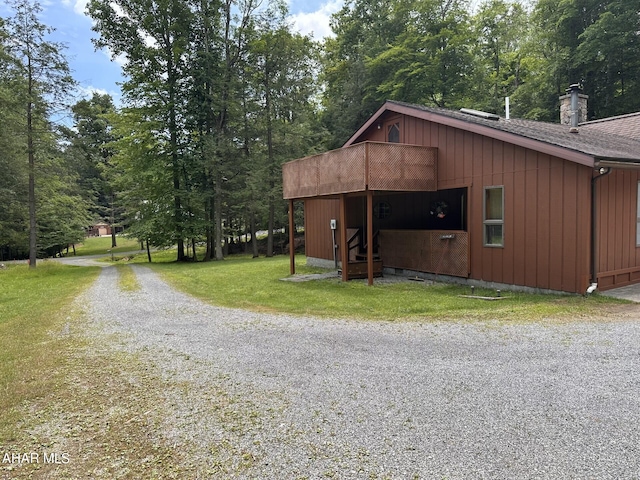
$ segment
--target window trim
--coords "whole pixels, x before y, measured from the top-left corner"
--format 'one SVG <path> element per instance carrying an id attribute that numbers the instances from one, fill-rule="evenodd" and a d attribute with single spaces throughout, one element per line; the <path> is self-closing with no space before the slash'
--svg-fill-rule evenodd
<path id="1" fill-rule="evenodd" d="M 399 121 L 387 124 L 387 128 L 386 137 L 387 143 L 400 143 L 401 132 L 400 127 L 400 123 Z M 394 128 L 397 133 L 397 141 L 394 141 L 390 140 L 391 133 Z"/>
<path id="2" fill-rule="evenodd" d="M 483 246 L 493 248 L 504 248 L 505 241 L 504 222 L 505 213 L 504 210 L 505 204 L 504 185 L 483 186 Z M 487 219 L 487 191 L 500 189 L 501 193 L 501 219 Z M 487 227 L 498 225 L 502 226 L 502 238 L 501 243 L 488 243 L 487 232 Z"/>

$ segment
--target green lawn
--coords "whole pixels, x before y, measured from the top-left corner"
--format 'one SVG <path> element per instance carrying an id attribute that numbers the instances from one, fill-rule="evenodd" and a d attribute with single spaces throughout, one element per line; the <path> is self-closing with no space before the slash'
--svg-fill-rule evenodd
<path id="1" fill-rule="evenodd" d="M 83 268 L 63 266 L 52 261 L 42 261 L 34 271 L 25 265 L 12 265 L 0 271 L 0 413 L 0 445 L 9 443 L 19 433 L 16 429 L 19 421 L 17 409 L 24 402 L 42 397 L 55 386 L 60 374 L 61 358 L 58 353 L 63 339 L 58 333 L 65 328 L 65 323 L 72 320 L 69 306 L 77 294 L 92 283 L 98 272 L 99 268 Z"/>
<path id="2" fill-rule="evenodd" d="M 255 259 L 246 256 L 232 257 L 219 262 L 174 264 L 175 252 L 155 253 L 152 267 L 176 287 L 212 304 L 262 311 L 345 318 L 362 318 L 379 320 L 462 319 L 537 320 L 548 318 L 573 318 L 600 314 L 605 308 L 622 302 L 597 295 L 589 297 L 556 295 L 537 295 L 507 292 L 501 294 L 508 298 L 498 301 L 486 301 L 460 297 L 470 293 L 469 288 L 443 284 L 430 285 L 422 282 L 405 282 L 393 284 L 376 284 L 370 288 L 364 281 L 342 282 L 338 279 L 318 280 L 300 283 L 286 282 L 280 280 L 289 276 L 289 258 L 284 256 Z M 296 260 L 298 273 L 325 271 L 306 267 L 304 257 L 300 256 Z M 475 295 L 496 296 L 494 291 L 476 289 Z M 146 257 L 140 254 L 134 261 L 144 262 Z"/>
<path id="3" fill-rule="evenodd" d="M 76 244 L 76 256 L 98 255 L 101 254 L 107 255 L 111 253 L 112 250 L 114 254 L 140 250 L 140 243 L 135 240 L 121 236 L 117 236 L 117 247 L 111 249 L 111 237 L 96 237 L 86 238 L 82 244 Z M 73 255 L 70 249 L 69 257 Z"/>

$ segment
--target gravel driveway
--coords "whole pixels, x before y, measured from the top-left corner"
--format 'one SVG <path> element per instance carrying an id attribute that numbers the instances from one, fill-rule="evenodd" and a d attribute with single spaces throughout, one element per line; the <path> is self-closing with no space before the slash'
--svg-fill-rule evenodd
<path id="1" fill-rule="evenodd" d="M 394 478 L 493 478 L 640 478 L 640 322 L 634 319 L 516 324 L 501 322 L 373 322 L 304 318 L 211 307 L 172 289 L 147 268 L 135 266 L 142 290 L 133 294 L 118 291 L 116 268 L 106 268 L 83 299 L 101 332 L 125 334 L 119 347 L 142 354 L 172 380 L 185 388 L 166 390 L 167 425 L 163 440 L 186 449 L 201 478 Z"/>

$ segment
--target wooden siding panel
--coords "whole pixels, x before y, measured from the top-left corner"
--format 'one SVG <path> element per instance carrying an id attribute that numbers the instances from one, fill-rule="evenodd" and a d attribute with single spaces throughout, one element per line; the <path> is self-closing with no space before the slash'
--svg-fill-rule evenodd
<path id="1" fill-rule="evenodd" d="M 557 159 L 553 159 L 550 170 L 550 189 L 549 193 L 550 213 L 550 234 L 549 238 L 550 242 L 549 263 L 553 270 L 550 275 L 549 284 L 549 288 L 553 290 L 562 290 L 563 284 L 562 272 L 563 252 L 563 230 L 562 226 L 565 221 L 565 209 L 561 208 L 563 199 L 564 173 L 563 163 Z"/>
<path id="2" fill-rule="evenodd" d="M 577 233 L 576 258 L 577 266 L 575 292 L 584 293 L 589 285 L 591 274 L 591 214 L 592 216 L 591 187 L 592 169 L 584 166 L 577 166 L 578 173 L 577 194 L 578 213 L 577 224 L 578 228 Z"/>
<path id="3" fill-rule="evenodd" d="M 632 198 L 631 191 L 632 180 L 631 182 L 632 171 L 624 171 L 622 184 L 623 196 L 622 229 L 622 239 L 623 237 L 621 269 L 630 264 L 630 260 L 632 248 L 631 225 L 635 224 L 635 219 L 633 217 L 630 198 Z"/>
<path id="4" fill-rule="evenodd" d="M 614 248 L 614 269 L 619 270 L 623 268 L 623 263 L 622 258 L 626 240 L 623 236 L 621 228 L 624 222 L 623 212 L 624 206 L 624 172 L 619 172 L 621 173 L 614 176 L 616 196 L 615 197 L 615 223 L 618 228 L 615 229 L 615 237 L 614 242 L 621 247 L 619 248 Z"/>
<path id="5" fill-rule="evenodd" d="M 565 211 L 565 219 L 561 227 L 563 231 L 563 239 L 562 248 L 563 254 L 561 276 L 562 274 L 562 290 L 571 291 L 576 291 L 577 280 L 576 276 L 577 266 L 577 245 L 578 239 L 577 235 L 578 227 L 578 200 L 576 195 L 578 178 L 577 171 L 577 165 L 565 162 L 564 169 L 564 175 L 565 179 L 563 189 L 563 197 L 561 205 L 564 205 Z"/>
<path id="6" fill-rule="evenodd" d="M 514 258 L 514 253 L 516 246 L 514 242 L 515 221 L 514 206 L 515 191 L 514 174 L 515 149 L 513 145 L 505 144 L 503 147 L 503 181 L 505 194 L 504 229 L 504 243 L 502 270 L 502 282 L 510 284 L 514 283 L 514 273 L 515 269 Z"/>
<path id="7" fill-rule="evenodd" d="M 608 238 L 608 243 L 611 244 L 606 251 L 606 271 L 616 271 L 615 265 L 616 235 L 615 229 L 616 225 L 616 202 L 615 179 L 617 175 L 614 171 L 614 175 L 607 176 L 608 190 L 608 194 L 607 198 L 608 206 L 607 210 Z"/>
<path id="8" fill-rule="evenodd" d="M 454 138 L 454 179 L 460 181 L 460 180 L 464 181 L 465 175 L 464 169 L 465 165 L 464 159 L 465 151 L 465 136 L 463 131 L 457 130 L 453 130 Z"/>
<path id="9" fill-rule="evenodd" d="M 550 265 L 549 261 L 550 247 L 550 221 L 551 217 L 550 204 L 550 161 L 548 155 L 540 154 L 538 159 L 537 180 L 537 199 L 538 199 L 537 212 L 537 283 L 541 288 L 548 289 L 550 284 Z"/>
<path id="10" fill-rule="evenodd" d="M 473 151 L 473 139 L 474 135 L 465 131 L 464 137 L 463 160 L 462 160 L 464 168 L 463 181 L 465 184 L 472 183 L 473 177 L 474 158 Z"/>
<path id="11" fill-rule="evenodd" d="M 537 153 L 527 149 L 525 156 L 525 189 L 524 194 L 526 198 L 526 208 L 524 213 L 525 231 L 525 285 L 531 286 L 537 284 L 537 265 L 538 257 L 537 246 L 538 240 L 537 209 Z"/>
<path id="12" fill-rule="evenodd" d="M 525 162 L 526 150 L 520 147 L 515 147 L 514 152 L 514 187 L 510 195 L 513 206 L 513 236 L 514 262 L 514 270 L 513 275 L 514 283 L 520 285 L 525 285 L 525 262 L 527 254 L 526 249 L 526 225 L 525 221 L 526 213 L 526 179 Z"/>
<path id="13" fill-rule="evenodd" d="M 627 171 L 615 170 L 610 174 L 597 181 L 598 241 L 598 281 L 600 289 L 612 288 L 636 282 L 640 279 L 640 249 L 636 245 L 637 186 L 640 173 L 635 171 Z"/>
<path id="14" fill-rule="evenodd" d="M 305 237 L 305 254 L 310 257 L 333 260 L 333 255 L 332 236 L 330 226 L 330 220 L 339 218 L 339 199 L 308 199 L 304 201 Z"/>
<path id="15" fill-rule="evenodd" d="M 439 147 L 443 153 L 442 163 L 441 161 L 438 166 L 439 169 L 441 165 L 443 169 L 442 175 L 445 180 L 451 182 L 453 179 L 452 167 L 452 163 L 451 158 L 452 154 L 447 147 L 447 133 L 448 127 L 442 126 L 438 128 L 437 142 Z"/>

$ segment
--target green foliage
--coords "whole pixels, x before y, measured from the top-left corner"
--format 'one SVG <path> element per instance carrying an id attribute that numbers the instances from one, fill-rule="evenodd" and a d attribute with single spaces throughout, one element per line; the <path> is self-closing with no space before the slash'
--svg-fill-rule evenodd
<path id="1" fill-rule="evenodd" d="M 78 184 L 83 194 L 84 199 L 92 203 L 91 212 L 93 222 L 103 221 L 109 223 L 117 223 L 121 220 L 116 213 L 120 213 L 115 207 L 116 193 L 113 189 L 111 176 L 112 168 L 110 163 L 113 152 L 109 145 L 115 140 L 112 127 L 108 117 L 116 111 L 111 97 L 94 92 L 92 98 L 81 100 L 71 107 L 74 123 L 74 128 L 62 127 L 61 131 L 68 145 L 65 151 L 65 156 L 72 161 L 78 176 Z"/>
<path id="2" fill-rule="evenodd" d="M 9 173 L 6 184 L 0 181 L 0 201 L 6 201 L 5 207 L 10 205 L 9 215 L 0 215 L 0 223 L 5 233 L 0 234 L 0 249 L 7 250 L 10 257 L 28 250 L 31 268 L 36 266 L 36 253 L 70 237 L 76 238 L 82 222 L 84 207 L 73 200 L 73 186 L 54 178 L 46 178 L 56 153 L 54 128 L 51 122 L 51 114 L 63 105 L 75 83 L 71 76 L 62 45 L 46 40 L 51 29 L 39 21 L 41 6 L 37 1 L 25 0 L 14 0 L 9 3 L 13 16 L 8 18 L 0 35 L 0 60 L 2 73 L 0 77 L 0 109 L 4 120 L 6 135 L 0 135 L 0 141 L 6 149 L 0 167 L 6 166 Z M 55 234 L 43 223 L 55 223 Z M 38 225 L 39 215 L 44 216 L 45 221 Z M 45 212 L 40 211 L 45 204 L 50 209 Z M 53 188 L 55 184 L 64 188 Z"/>
<path id="3" fill-rule="evenodd" d="M 97 94 L 72 106 L 73 128 L 62 128 L 61 142 L 47 114 L 72 84 L 60 45 L 45 41 L 49 29 L 37 20 L 38 2 L 15 0 L 11 4 L 17 16 L 0 22 L 0 112 L 4 116 L 0 139 L 0 217 L 0 259 L 27 252 L 37 206 L 38 249 L 55 248 L 68 240 L 75 241 L 83 223 L 100 219 L 127 225 L 130 235 L 159 247 L 178 245 L 177 259 L 186 259 L 185 247 L 205 243 L 204 259 L 223 259 L 230 237 L 285 227 L 287 205 L 281 198 L 281 163 L 341 145 L 388 99 L 452 108 L 471 107 L 503 114 L 504 96 L 510 96 L 512 116 L 557 122 L 558 98 L 569 84 L 582 81 L 589 100 L 590 119 L 640 110 L 640 0 L 539 0 L 527 3 L 514 0 L 485 0 L 472 9 L 465 0 L 350 0 L 332 19 L 333 36 L 320 43 L 292 31 L 285 2 L 275 0 L 261 6 L 253 0 L 91 0 L 88 5 L 99 47 L 108 47 L 113 56 L 126 55 L 123 107 L 117 111 L 109 97 Z M 37 39 L 31 52 L 42 76 L 29 76 L 25 45 L 28 38 Z"/>

